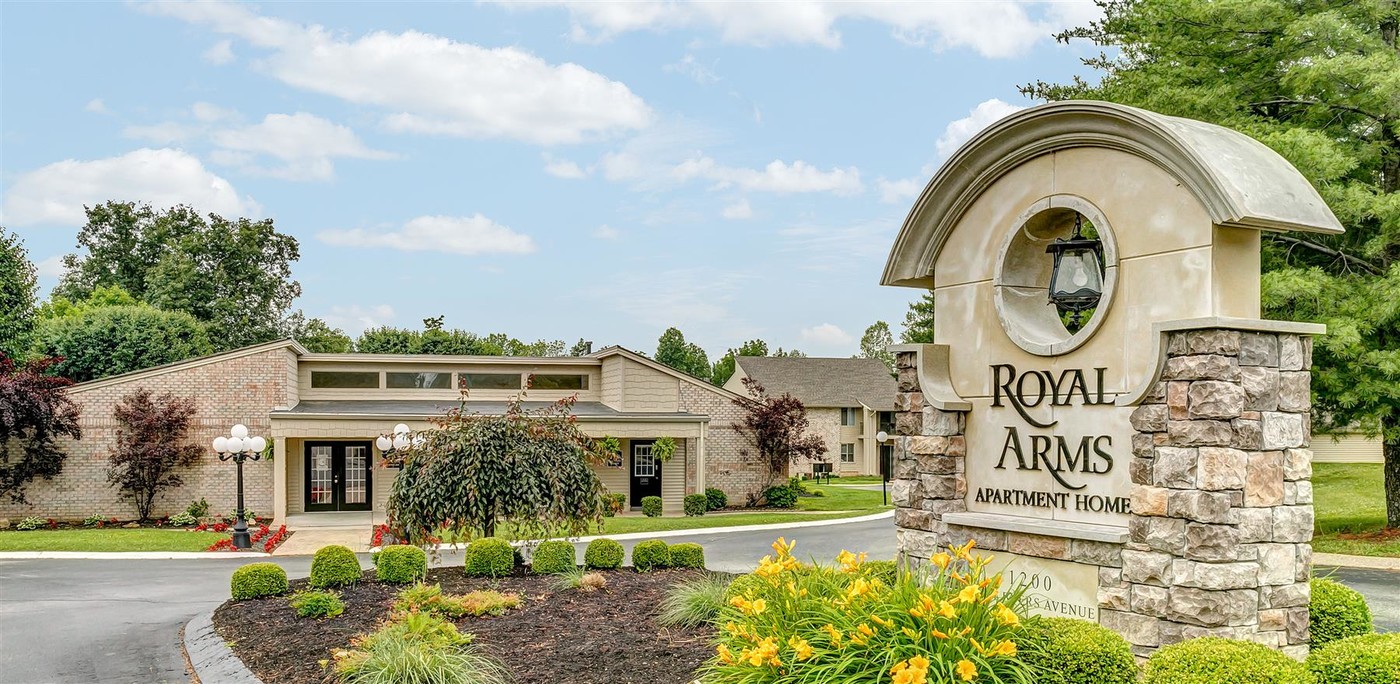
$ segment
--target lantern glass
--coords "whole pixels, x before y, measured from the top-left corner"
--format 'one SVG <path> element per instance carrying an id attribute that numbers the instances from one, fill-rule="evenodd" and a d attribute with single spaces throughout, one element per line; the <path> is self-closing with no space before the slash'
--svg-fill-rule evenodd
<path id="1" fill-rule="evenodd" d="M 254 436 L 248 440 L 248 447 L 251 451 L 260 453 L 265 451 L 267 444 L 265 438 L 258 436 Z"/>
<path id="2" fill-rule="evenodd" d="M 1058 255 L 1051 290 L 1051 298 L 1057 301 L 1069 298 L 1091 298 L 1096 301 L 1103 290 L 1102 273 L 1096 252 L 1092 247 L 1072 247 Z"/>
<path id="3" fill-rule="evenodd" d="M 228 453 L 228 438 L 221 436 L 215 438 L 212 445 L 214 450 L 219 453 Z"/>
<path id="4" fill-rule="evenodd" d="M 376 440 L 376 445 L 380 451 L 387 451 L 393 447 L 392 441 L 388 436 L 380 435 Z"/>
<path id="5" fill-rule="evenodd" d="M 248 436 L 248 428 L 242 424 L 235 424 L 230 431 L 232 437 L 239 438 L 244 438 Z"/>

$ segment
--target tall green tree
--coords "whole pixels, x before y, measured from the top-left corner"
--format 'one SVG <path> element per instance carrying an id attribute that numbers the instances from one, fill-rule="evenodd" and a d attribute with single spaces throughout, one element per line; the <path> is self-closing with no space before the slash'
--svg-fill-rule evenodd
<path id="1" fill-rule="evenodd" d="M 655 361 L 698 378 L 711 378 L 712 370 L 705 351 L 697 345 L 686 341 L 682 332 L 678 328 L 670 327 L 660 336 L 655 356 Z"/>
<path id="2" fill-rule="evenodd" d="M 81 382 L 138 370 L 208 354 L 214 351 L 203 324 L 187 313 L 166 311 L 144 304 L 107 305 L 97 306 L 81 303 L 66 309 L 67 313 L 59 318 L 41 318 L 35 329 L 31 353 L 43 357 L 60 357 L 51 370 L 59 375 Z"/>
<path id="3" fill-rule="evenodd" d="M 188 205 L 158 211 L 145 204 L 110 201 L 87 209 L 87 223 L 79 232 L 77 243 L 85 252 L 64 257 L 66 272 L 56 292 L 72 300 L 84 299 L 98 286 L 120 286 L 140 301 L 166 310 L 188 313 L 216 332 L 214 343 L 221 350 L 280 338 L 293 300 L 301 293 L 301 287 L 291 276 L 291 265 L 300 257 L 297 239 L 277 231 L 272 220 L 229 219 L 213 214 L 203 216 Z"/>
<path id="4" fill-rule="evenodd" d="M 901 338 L 901 342 L 905 344 L 934 344 L 934 294 L 930 291 L 924 293 L 920 299 L 911 302 L 905 316 Z"/>
<path id="5" fill-rule="evenodd" d="M 28 344 L 28 337 L 34 323 L 37 288 L 37 272 L 17 234 L 10 233 L 0 226 L 0 354 L 15 358 L 21 357 Z"/>
<path id="6" fill-rule="evenodd" d="M 736 367 L 736 356 L 751 356 L 760 357 L 769 355 L 769 348 L 767 343 L 759 338 L 743 342 L 738 349 L 731 348 L 718 360 L 713 365 L 711 375 L 711 383 L 717 386 L 722 386 L 732 377 Z"/>
<path id="7" fill-rule="evenodd" d="M 1316 425 L 1325 428 L 1358 426 L 1384 439 L 1387 525 L 1400 529 L 1400 76 L 1400 4 L 1393 0 L 1366 0 L 1342 3 L 1313 0 L 1100 0 L 1103 19 L 1057 36 L 1063 43 L 1082 38 L 1117 50 L 1084 60 L 1103 77 L 1097 85 L 1078 78 L 1068 84 L 1035 83 L 1021 87 L 1024 94 L 1041 99 L 1100 99 L 1217 123 L 1245 132 L 1281 153 L 1311 181 L 1346 228 L 1343 236 L 1264 234 L 1263 307 L 1270 317 L 1325 323 L 1330 333 L 1315 340 L 1313 387 Z"/>
<path id="8" fill-rule="evenodd" d="M 860 341 L 860 356 L 864 358 L 878 359 L 886 365 L 894 373 L 894 355 L 888 348 L 893 342 L 893 337 L 888 324 L 883 321 L 877 321 L 865 330 Z"/>
<path id="9" fill-rule="evenodd" d="M 320 318 L 306 319 L 299 310 L 289 318 L 285 325 L 286 335 L 294 339 L 310 352 L 317 353 L 348 353 L 353 351 L 353 341 L 343 330 L 330 325 Z"/>

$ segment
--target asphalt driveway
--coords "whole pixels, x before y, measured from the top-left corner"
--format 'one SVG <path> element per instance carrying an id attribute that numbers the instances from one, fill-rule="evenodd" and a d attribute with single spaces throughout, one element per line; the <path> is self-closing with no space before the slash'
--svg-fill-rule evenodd
<path id="1" fill-rule="evenodd" d="M 182 684 L 189 681 L 176 637 L 180 627 L 196 614 L 212 609 L 228 597 L 228 578 L 239 565 L 261 559 L 222 559 L 160 560 L 0 560 L 0 683 L 9 684 L 111 683 L 116 684 Z M 831 560 L 842 548 L 868 551 L 872 558 L 893 558 L 894 542 L 890 519 L 792 530 L 688 535 L 683 540 L 704 544 L 711 569 L 734 572 L 750 570 L 779 534 L 797 540 L 796 555 Z M 1337 570 L 1335 577 L 1365 593 L 1376 615 L 1378 629 L 1400 632 L 1400 574 L 1369 570 Z M 307 575 L 309 557 L 276 559 L 293 577 Z M 443 564 L 460 564 L 460 554 L 444 554 Z"/>

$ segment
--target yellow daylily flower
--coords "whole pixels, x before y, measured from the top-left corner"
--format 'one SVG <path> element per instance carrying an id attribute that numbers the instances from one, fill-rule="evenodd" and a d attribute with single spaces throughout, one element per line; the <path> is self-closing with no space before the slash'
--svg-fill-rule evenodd
<path id="1" fill-rule="evenodd" d="M 795 657 L 799 660 L 805 660 L 811 658 L 815 652 L 807 641 L 796 636 L 789 638 L 788 644 L 794 651 Z"/>
<path id="2" fill-rule="evenodd" d="M 966 682 L 973 681 L 977 676 L 977 669 L 974 663 L 968 660 L 964 659 L 958 662 L 956 668 L 956 673 L 959 678 Z"/>
<path id="3" fill-rule="evenodd" d="M 933 555 L 930 559 L 931 562 L 941 570 L 946 570 L 951 562 L 952 558 L 948 553 L 940 552 Z"/>
<path id="4" fill-rule="evenodd" d="M 955 619 L 957 615 L 956 609 L 952 603 L 948 601 L 941 601 L 939 608 L 939 614 L 944 617 L 950 619 Z"/>
<path id="5" fill-rule="evenodd" d="M 1015 643 L 1009 640 L 1003 640 L 988 651 L 988 654 L 994 657 L 1001 656 L 1010 657 L 1015 656 L 1017 652 L 1017 648 Z"/>
<path id="6" fill-rule="evenodd" d="M 1019 617 L 1014 611 L 1003 604 L 999 604 L 993 611 L 994 617 L 1004 625 L 1015 627 L 1020 625 Z"/>

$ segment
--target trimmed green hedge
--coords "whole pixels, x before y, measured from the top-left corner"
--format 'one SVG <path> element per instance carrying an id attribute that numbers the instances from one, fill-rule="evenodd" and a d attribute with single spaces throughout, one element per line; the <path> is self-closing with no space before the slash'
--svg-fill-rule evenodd
<path id="1" fill-rule="evenodd" d="M 288 581 L 286 573 L 280 566 L 270 562 L 261 562 L 245 565 L 234 571 L 230 583 L 231 595 L 234 600 L 246 600 L 281 594 L 288 590 Z"/>
<path id="2" fill-rule="evenodd" d="M 700 544 L 692 543 L 680 543 L 669 546 L 669 566 L 676 568 L 684 568 L 703 569 L 705 565 L 704 550 Z"/>
<path id="3" fill-rule="evenodd" d="M 1129 644 L 1122 636 L 1097 624 L 1077 619 L 1036 617 L 1028 619 L 1015 638 L 1018 657 L 1038 671 L 1035 680 L 1038 684 L 1136 684 L 1138 677 L 1138 669 Z"/>
<path id="4" fill-rule="evenodd" d="M 380 582 L 403 584 L 414 582 L 424 578 L 427 570 L 427 555 L 423 549 L 415 546 L 393 545 L 384 548 L 374 556 L 376 568 L 376 577 Z"/>
<path id="5" fill-rule="evenodd" d="M 787 485 L 778 485 L 770 487 L 763 492 L 763 498 L 769 506 L 780 508 L 795 508 L 798 497 L 798 491 L 794 488 Z"/>
<path id="6" fill-rule="evenodd" d="M 466 575 L 476 577 L 498 577 L 510 574 L 514 568 L 516 562 L 515 551 L 507 541 L 496 538 L 483 538 L 472 541 L 467 547 L 464 554 L 464 564 Z"/>
<path id="7" fill-rule="evenodd" d="M 1311 599 L 1309 607 L 1311 647 L 1317 648 L 1338 640 L 1369 633 L 1372 629 L 1372 617 L 1363 595 L 1331 579 L 1312 579 L 1311 584 Z"/>
<path id="8" fill-rule="evenodd" d="M 1310 653 L 1306 664 L 1317 679 L 1317 684 L 1400 684 L 1400 633 L 1370 634 L 1335 641 Z"/>
<path id="9" fill-rule="evenodd" d="M 691 494 L 685 496 L 683 500 L 683 508 L 685 515 L 691 517 L 702 516 L 707 512 L 708 506 L 707 497 L 703 494 Z"/>
<path id="10" fill-rule="evenodd" d="M 648 496 L 642 498 L 641 503 L 643 513 L 648 517 L 660 517 L 663 512 L 663 503 L 661 498 L 656 496 Z"/>
<path id="11" fill-rule="evenodd" d="M 538 574 L 555 574 L 573 571 L 577 568 L 575 550 L 573 544 L 567 541 L 557 540 L 549 540 L 540 543 L 533 554 L 532 563 L 532 570 Z"/>
<path id="12" fill-rule="evenodd" d="M 632 548 L 632 565 L 638 572 L 645 572 L 655 569 L 663 569 L 670 566 L 670 552 L 667 542 L 657 539 L 640 542 Z"/>
<path id="13" fill-rule="evenodd" d="M 1149 658 L 1144 669 L 1143 684 L 1314 684 L 1314 680 L 1307 667 L 1278 651 L 1257 643 L 1212 637 L 1204 637 L 1185 641 L 1162 648 Z"/>
<path id="14" fill-rule="evenodd" d="M 704 491 L 707 502 L 707 507 L 708 511 L 713 511 L 722 509 L 726 507 L 728 502 L 726 493 L 718 488 L 708 488 Z"/>
<path id="15" fill-rule="evenodd" d="M 615 569 L 621 566 L 625 555 L 623 546 L 615 540 L 604 538 L 599 538 L 590 542 L 585 551 L 585 566 L 590 569 Z"/>
<path id="16" fill-rule="evenodd" d="M 326 588 L 353 585 L 361 579 L 362 571 L 355 553 L 347 547 L 338 545 L 331 545 L 319 549 L 314 556 L 309 575 L 309 583 L 313 588 L 322 589 Z"/>

